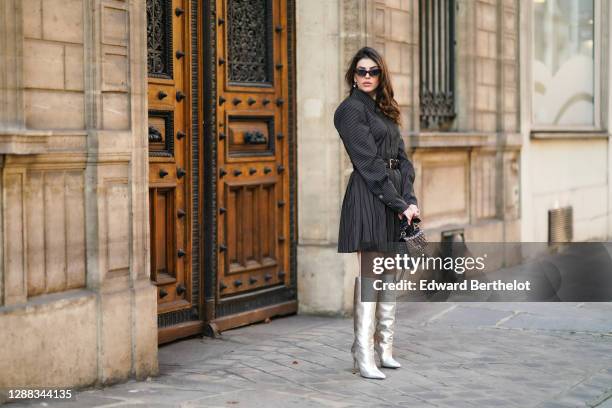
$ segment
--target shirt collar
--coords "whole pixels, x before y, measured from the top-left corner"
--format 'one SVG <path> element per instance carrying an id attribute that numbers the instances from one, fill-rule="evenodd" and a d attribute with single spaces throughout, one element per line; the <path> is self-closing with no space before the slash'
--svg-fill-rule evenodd
<path id="1" fill-rule="evenodd" d="M 351 96 L 359 99 L 368 106 L 372 109 L 376 111 L 377 105 L 375 100 L 367 93 L 359 88 L 353 88 L 352 87 Z"/>

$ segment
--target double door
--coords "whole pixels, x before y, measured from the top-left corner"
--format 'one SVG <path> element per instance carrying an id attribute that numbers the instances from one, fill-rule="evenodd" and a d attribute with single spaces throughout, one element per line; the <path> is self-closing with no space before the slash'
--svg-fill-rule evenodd
<path id="1" fill-rule="evenodd" d="M 289 123 L 290 93 L 288 0 L 217 0 L 199 3 L 188 0 L 147 0 L 148 35 L 149 105 L 149 179 L 151 246 L 151 278 L 158 287 L 160 342 L 200 331 L 207 325 L 216 331 L 295 311 L 295 281 L 291 273 L 294 196 L 291 192 L 290 127 Z M 203 210 L 212 206 L 215 214 L 212 218 Z M 210 123 L 198 123 L 201 112 L 203 120 L 214 118 Z M 193 98 L 201 109 L 194 109 Z M 207 88 L 211 92 L 198 92 Z"/>

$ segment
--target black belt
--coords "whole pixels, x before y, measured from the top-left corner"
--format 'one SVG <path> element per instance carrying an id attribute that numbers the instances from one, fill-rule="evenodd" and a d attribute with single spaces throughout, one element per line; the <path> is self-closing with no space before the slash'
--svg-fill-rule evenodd
<path id="1" fill-rule="evenodd" d="M 388 159 L 385 161 L 385 165 L 387 168 L 396 169 L 400 167 L 400 160 L 398 159 Z"/>

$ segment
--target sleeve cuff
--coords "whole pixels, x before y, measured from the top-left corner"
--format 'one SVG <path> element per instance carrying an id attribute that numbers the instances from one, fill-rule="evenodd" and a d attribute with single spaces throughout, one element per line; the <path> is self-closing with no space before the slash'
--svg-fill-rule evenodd
<path id="1" fill-rule="evenodd" d="M 416 198 L 414 197 L 410 197 L 404 200 L 410 205 L 410 204 L 414 204 L 414 205 L 418 206 L 418 202 Z"/>

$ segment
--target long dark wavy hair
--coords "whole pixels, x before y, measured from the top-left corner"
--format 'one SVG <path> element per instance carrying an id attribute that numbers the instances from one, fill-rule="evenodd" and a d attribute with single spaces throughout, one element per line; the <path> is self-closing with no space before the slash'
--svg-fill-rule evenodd
<path id="1" fill-rule="evenodd" d="M 378 87 L 376 89 L 376 103 L 380 111 L 395 123 L 401 126 L 401 117 L 398 103 L 394 98 L 394 93 L 390 79 L 390 75 L 386 64 L 382 56 L 373 48 L 366 46 L 359 49 L 352 59 L 348 69 L 345 75 L 345 79 L 352 93 L 353 91 L 354 76 L 356 71 L 357 63 L 363 58 L 368 58 L 374 61 L 381 70 Z"/>

